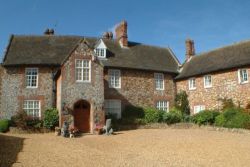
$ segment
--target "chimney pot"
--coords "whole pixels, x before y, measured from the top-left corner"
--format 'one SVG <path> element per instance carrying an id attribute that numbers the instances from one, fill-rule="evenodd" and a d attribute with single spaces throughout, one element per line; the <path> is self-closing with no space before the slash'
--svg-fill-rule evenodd
<path id="1" fill-rule="evenodd" d="M 113 37 L 113 33 L 111 32 L 104 32 L 103 34 L 103 38 L 106 39 L 112 39 Z"/>
<path id="2" fill-rule="evenodd" d="M 186 47 L 186 60 L 188 61 L 191 57 L 195 55 L 195 52 L 194 41 L 190 39 L 188 39 L 185 41 Z"/>
<path id="3" fill-rule="evenodd" d="M 44 33 L 44 35 L 54 35 L 54 29 L 46 29 Z"/>
<path id="4" fill-rule="evenodd" d="M 125 20 L 123 21 L 117 25 L 115 31 L 116 39 L 120 44 L 122 47 L 126 47 L 128 46 L 128 42 L 127 29 L 127 23 Z"/>

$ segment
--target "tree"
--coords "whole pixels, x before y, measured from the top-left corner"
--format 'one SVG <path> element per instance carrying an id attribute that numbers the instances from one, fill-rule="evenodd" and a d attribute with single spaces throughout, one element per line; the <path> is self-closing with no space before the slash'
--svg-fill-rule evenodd
<path id="1" fill-rule="evenodd" d="M 177 94 L 175 98 L 175 107 L 180 110 L 183 114 L 190 115 L 190 108 L 189 104 L 188 97 L 187 93 L 184 91 L 182 91 L 178 93 Z"/>

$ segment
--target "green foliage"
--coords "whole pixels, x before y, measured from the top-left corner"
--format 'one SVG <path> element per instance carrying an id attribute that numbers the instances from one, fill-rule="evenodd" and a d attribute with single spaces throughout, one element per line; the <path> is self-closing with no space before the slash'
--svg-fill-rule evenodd
<path id="1" fill-rule="evenodd" d="M 163 118 L 164 111 L 160 111 L 156 109 L 152 108 L 145 108 L 144 111 L 144 117 L 143 119 L 145 123 L 153 123 L 162 122 Z"/>
<path id="2" fill-rule="evenodd" d="M 222 109 L 223 111 L 227 109 L 236 108 L 236 105 L 234 104 L 232 99 L 226 98 L 221 98 L 218 100 L 222 102 Z"/>
<path id="3" fill-rule="evenodd" d="M 22 129 L 26 129 L 28 128 L 27 123 L 27 122 L 29 119 L 28 114 L 27 116 L 26 112 L 22 111 L 19 111 L 16 115 L 12 116 L 11 119 L 12 126 L 15 126 Z"/>
<path id="4" fill-rule="evenodd" d="M 168 112 L 165 112 L 163 116 L 163 121 L 168 124 L 172 124 L 181 122 L 183 119 L 183 115 L 181 113 L 175 112 L 171 112 L 172 111 Z"/>
<path id="5" fill-rule="evenodd" d="M 0 119 L 0 132 L 4 132 L 8 131 L 9 127 L 9 123 L 10 121 L 6 119 L 2 119 L 1 121 Z"/>
<path id="6" fill-rule="evenodd" d="M 43 124 L 43 121 L 38 119 L 30 119 L 26 120 L 26 123 L 27 127 L 35 129 L 39 129 L 42 128 Z"/>
<path id="7" fill-rule="evenodd" d="M 210 125 L 214 124 L 216 118 L 220 113 L 218 111 L 204 110 L 206 111 L 202 111 L 196 114 L 191 117 L 192 122 L 193 122 L 200 125 Z"/>
<path id="8" fill-rule="evenodd" d="M 250 128 L 249 126 L 250 124 L 250 114 L 243 112 L 243 110 L 242 109 L 232 108 L 228 108 L 230 109 L 226 109 L 223 113 L 216 117 L 215 124 L 216 126 L 220 126 L 230 128 Z"/>
<path id="9" fill-rule="evenodd" d="M 35 118 L 30 117 L 25 113 L 27 112 L 21 111 L 19 112 L 15 115 L 11 117 L 11 126 L 15 126 L 19 128 L 24 130 L 31 129 L 35 130 L 36 129 L 40 129 L 42 127 L 43 123 L 43 121 L 38 119 L 33 119 Z"/>
<path id="10" fill-rule="evenodd" d="M 46 127 L 48 129 L 52 129 L 56 126 L 58 126 L 59 122 L 59 117 L 57 109 L 53 108 L 49 109 L 47 109 L 44 113 L 44 127 Z"/>
<path id="11" fill-rule="evenodd" d="M 128 118 L 133 119 L 139 118 L 143 118 L 144 116 L 144 109 L 140 107 L 137 107 L 129 105 L 130 106 L 126 106 L 126 107 L 122 113 L 122 118 L 126 118 L 124 119 Z"/>
<path id="12" fill-rule="evenodd" d="M 189 105 L 188 96 L 186 92 L 184 91 L 182 91 L 178 93 L 175 98 L 175 107 L 182 112 L 182 113 L 186 115 L 190 115 L 190 109 Z"/>

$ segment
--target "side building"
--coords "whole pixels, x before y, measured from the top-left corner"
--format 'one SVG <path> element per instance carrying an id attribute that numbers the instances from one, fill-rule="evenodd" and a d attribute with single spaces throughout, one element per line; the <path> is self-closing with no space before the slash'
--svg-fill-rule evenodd
<path id="1" fill-rule="evenodd" d="M 245 107 L 250 101 L 250 85 L 249 81 L 250 63 L 250 41 L 242 42 L 216 49 L 208 52 L 195 55 L 194 45 L 194 41 L 190 40 L 186 40 L 186 60 L 181 69 L 179 74 L 176 78 L 176 86 L 178 92 L 182 91 L 186 91 L 189 97 L 189 101 L 192 113 L 194 114 L 199 112 L 205 109 L 221 109 L 222 105 L 221 99 L 232 99 L 235 104 Z"/>

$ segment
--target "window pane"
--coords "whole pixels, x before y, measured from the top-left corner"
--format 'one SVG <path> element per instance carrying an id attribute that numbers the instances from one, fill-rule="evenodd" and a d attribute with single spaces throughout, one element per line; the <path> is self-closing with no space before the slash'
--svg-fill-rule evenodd
<path id="1" fill-rule="evenodd" d="M 106 114 L 111 114 L 117 117 L 117 118 L 121 118 L 121 101 L 119 100 L 105 100 L 105 104 L 104 107 L 105 105 L 105 110 Z"/>
<path id="2" fill-rule="evenodd" d="M 23 108 L 24 110 L 27 114 L 28 115 L 32 117 L 39 117 L 40 115 L 40 106 L 39 104 L 40 102 L 36 100 L 28 100 L 23 102 L 25 103 L 23 104 L 24 108 Z"/>
<path id="3" fill-rule="evenodd" d="M 118 70 L 109 70 L 109 83 L 110 87 L 116 88 L 120 88 L 120 71 Z"/>
<path id="4" fill-rule="evenodd" d="M 34 68 L 27 68 L 26 71 L 26 87 L 36 87 L 37 85 L 38 71 L 38 69 Z"/>
<path id="5" fill-rule="evenodd" d="M 75 68 L 76 81 L 90 81 L 90 60 L 76 60 L 76 70 Z"/>

